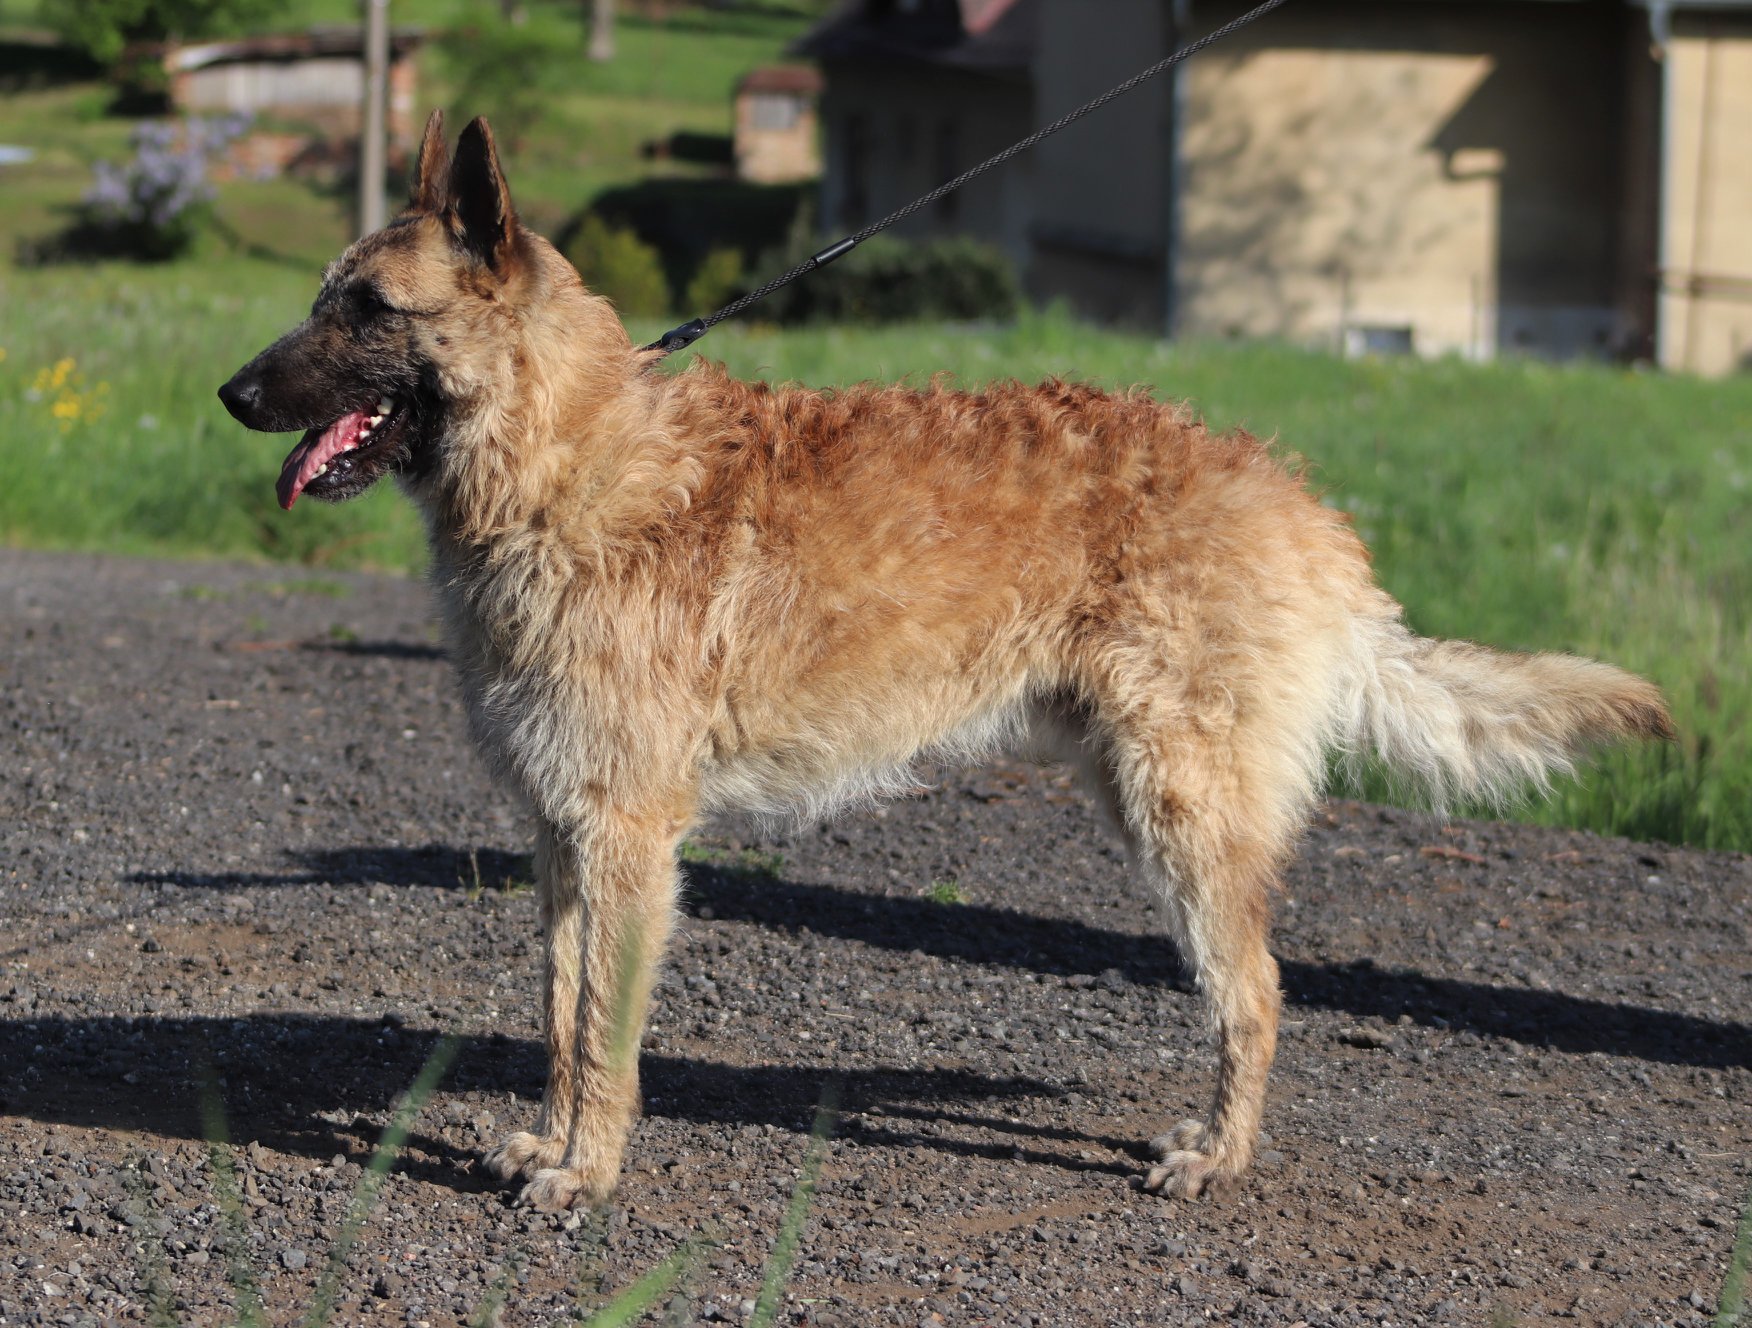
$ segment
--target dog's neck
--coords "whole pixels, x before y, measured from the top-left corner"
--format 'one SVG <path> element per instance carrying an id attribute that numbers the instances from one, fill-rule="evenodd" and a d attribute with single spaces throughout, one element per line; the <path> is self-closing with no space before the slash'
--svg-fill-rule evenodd
<path id="1" fill-rule="evenodd" d="M 512 279 L 540 284 L 503 303 L 492 327 L 483 327 L 469 382 L 458 384 L 438 466 L 429 480 L 409 489 L 428 517 L 433 539 L 470 562 L 528 545 L 530 537 L 552 532 L 572 554 L 589 548 L 607 565 L 617 543 L 686 509 L 699 476 L 699 465 L 665 424 L 664 380 L 650 371 L 654 355 L 634 347 L 608 302 L 587 292 L 565 260 L 541 243 L 530 271 Z"/>

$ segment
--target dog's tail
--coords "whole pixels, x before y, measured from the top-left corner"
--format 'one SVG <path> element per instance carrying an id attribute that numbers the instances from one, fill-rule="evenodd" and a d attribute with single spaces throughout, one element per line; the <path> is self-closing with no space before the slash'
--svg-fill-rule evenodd
<path id="1" fill-rule="evenodd" d="M 1530 785 L 1544 792 L 1553 773 L 1572 773 L 1577 761 L 1595 747 L 1620 738 L 1672 739 L 1676 734 L 1662 695 L 1654 685 L 1623 670 L 1587 659 L 1559 654 L 1511 654 L 1468 643 L 1417 637 L 1397 616 L 1358 624 L 1356 685 L 1349 700 L 1351 747 L 1371 746 L 1392 773 L 1415 784 L 1440 807 L 1468 799 L 1503 804 Z"/>

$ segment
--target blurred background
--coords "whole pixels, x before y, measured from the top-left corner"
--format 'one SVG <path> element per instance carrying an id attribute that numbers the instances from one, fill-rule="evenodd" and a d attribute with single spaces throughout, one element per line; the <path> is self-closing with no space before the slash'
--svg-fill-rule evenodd
<path id="1" fill-rule="evenodd" d="M 1752 516 L 1752 0 L 1297 0 L 712 333 L 697 349 L 741 373 L 822 384 L 950 373 L 963 382 L 1064 375 L 1186 399 L 1216 427 L 1245 427 L 1302 456 L 1325 500 L 1350 512 L 1419 631 L 1600 655 L 1655 677 L 1671 694 L 1686 737 L 1675 749 L 1618 754 L 1529 816 L 1644 837 L 1752 851 Z M 345 508 L 278 512 L 272 488 L 284 447 L 239 431 L 212 396 L 218 382 L 303 313 L 325 262 L 405 191 L 410 155 L 428 110 L 491 117 L 522 217 L 557 244 L 643 339 L 723 304 L 832 239 L 877 219 L 1242 11 L 1227 0 L 714 0 L 0 0 L 0 534 L 9 544 L 416 571 L 424 558 L 417 523 L 388 486 Z"/>

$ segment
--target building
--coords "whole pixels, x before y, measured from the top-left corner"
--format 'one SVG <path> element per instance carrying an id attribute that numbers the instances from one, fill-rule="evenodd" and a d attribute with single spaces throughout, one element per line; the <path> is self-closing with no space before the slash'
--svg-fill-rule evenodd
<path id="1" fill-rule="evenodd" d="M 359 24 L 300 33 L 218 40 L 165 47 L 159 53 L 168 80 L 171 103 L 180 111 L 203 114 L 239 112 L 294 122 L 333 137 L 357 137 L 361 127 L 364 81 L 363 31 Z M 414 58 L 424 39 L 420 30 L 403 29 L 392 32 L 388 84 L 388 125 L 392 141 L 409 145 L 420 127 L 415 123 L 416 63 Z"/>
<path id="2" fill-rule="evenodd" d="M 823 80 L 817 71 L 807 66 L 776 66 L 754 69 L 738 83 L 734 97 L 733 155 L 738 178 L 757 183 L 789 183 L 814 178 L 820 171 L 818 104 Z"/>
<path id="3" fill-rule="evenodd" d="M 1297 0 L 977 181 L 960 200 L 909 220 L 910 233 L 973 232 L 1008 250 L 1037 298 L 1064 298 L 1091 317 L 1193 335 L 1278 337 L 1339 348 L 1488 357 L 1500 352 L 1652 358 L 1670 368 L 1717 373 L 1752 363 L 1752 0 Z M 1247 9 L 1230 0 L 847 0 L 801 43 L 826 71 L 823 221 L 836 232 L 881 216 Z"/>

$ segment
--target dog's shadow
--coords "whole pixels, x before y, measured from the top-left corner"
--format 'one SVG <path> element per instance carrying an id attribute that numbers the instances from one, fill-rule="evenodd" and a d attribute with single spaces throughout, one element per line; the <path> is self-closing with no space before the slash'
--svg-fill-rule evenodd
<path id="1" fill-rule="evenodd" d="M 339 1153 L 364 1160 L 391 1109 L 432 1050 L 437 1034 L 341 1015 L 40 1017 L 0 1005 L 0 1062 L 9 1068 L 0 1110 L 37 1120 L 201 1138 L 200 1083 L 210 1078 L 229 1112 L 231 1136 L 324 1162 Z M 871 1145 L 923 1147 L 954 1155 L 1030 1160 L 1071 1170 L 1125 1173 L 1134 1142 L 1017 1122 L 1015 1100 L 1063 1094 L 1054 1083 L 953 1069 L 792 1065 L 736 1066 L 684 1056 L 647 1053 L 640 1059 L 648 1116 L 714 1127 L 764 1125 L 805 1132 L 824 1083 L 837 1080 L 845 1109 L 842 1132 Z M 1165 939 L 976 904 L 949 905 L 782 879 L 764 871 L 695 863 L 687 871 L 687 906 L 722 921 L 848 940 L 880 948 L 1078 979 L 1118 991 L 1124 984 L 1186 986 L 1175 950 Z M 1458 1029 L 1569 1053 L 1718 1068 L 1752 1066 L 1752 1030 L 1745 1025 L 1547 991 L 1513 989 L 1373 966 L 1285 961 L 1280 967 L 1291 1004 Z M 344 848 L 299 856 L 292 872 L 251 876 L 143 875 L 135 879 L 223 889 L 304 882 L 460 886 L 523 876 L 529 860 L 513 854 L 430 845 L 408 849 Z M 493 1034 L 463 1037 L 447 1085 L 458 1091 L 514 1092 L 532 1104 L 543 1088 L 544 1052 L 535 1040 Z M 462 1144 L 416 1129 L 400 1165 L 416 1177 L 467 1192 L 498 1189 L 477 1167 L 480 1149 L 527 1120 L 500 1120 Z M 972 1127 L 984 1138 L 952 1137 L 956 1125 Z M 1090 1145 L 1109 1150 L 1105 1160 L 1083 1156 Z"/>
<path id="2" fill-rule="evenodd" d="M 1047 975 L 1190 989 L 1189 978 L 1172 943 L 1160 935 L 1136 935 L 1066 919 L 971 903 L 949 905 L 785 879 L 763 870 L 694 862 L 685 868 L 686 907 L 722 920 L 782 931 L 803 931 L 903 953 L 917 951 L 956 961 L 1023 969 Z M 1752 1026 L 1554 991 L 1507 987 L 1379 966 L 1365 957 L 1340 964 L 1280 959 L 1283 988 L 1289 1004 L 1393 1021 L 1404 1015 L 1418 1025 L 1464 1031 L 1576 1055 L 1599 1053 L 1651 1062 L 1719 1069 L 1752 1066 Z M 215 888 L 300 883 L 466 886 L 528 879 L 529 858 L 496 850 L 429 845 L 410 848 L 341 848 L 294 854 L 297 870 L 282 874 L 202 876 L 184 873 L 141 874 L 135 880 Z"/>
<path id="3" fill-rule="evenodd" d="M 0 1061 L 14 1071 L 0 1098 L 0 1112 L 64 1125 L 181 1138 L 212 1138 L 213 1126 L 201 1109 L 207 1086 L 219 1097 L 224 1135 L 325 1163 L 337 1155 L 364 1163 L 387 1119 L 440 1041 L 437 1032 L 405 1030 L 385 1022 L 334 1015 L 278 1013 L 232 1018 L 203 1016 L 0 1019 Z M 732 1066 L 696 1058 L 646 1053 L 639 1058 L 647 1116 L 719 1128 L 766 1125 L 806 1134 L 826 1085 L 834 1085 L 842 1114 L 838 1132 L 868 1144 L 895 1147 L 923 1146 L 951 1154 L 1027 1160 L 1074 1170 L 1126 1173 L 1131 1168 L 1119 1159 L 1094 1162 L 1052 1144 L 1131 1148 L 1128 1141 L 1012 1121 L 996 1105 L 1018 1099 L 1063 1095 L 1058 1085 L 1021 1077 L 995 1077 L 954 1069 L 848 1068 L 804 1065 Z M 456 1038 L 446 1091 L 516 1092 L 532 1114 L 545 1076 L 544 1049 L 534 1040 L 491 1034 Z M 476 1131 L 466 1107 L 455 1123 L 478 1136 L 459 1144 L 419 1127 L 411 1131 L 399 1167 L 420 1179 L 468 1192 L 501 1188 L 478 1167 L 480 1151 L 529 1120 L 496 1120 Z M 946 1138 L 924 1127 L 925 1122 L 972 1124 L 1006 1136 L 1001 1142 Z"/>

